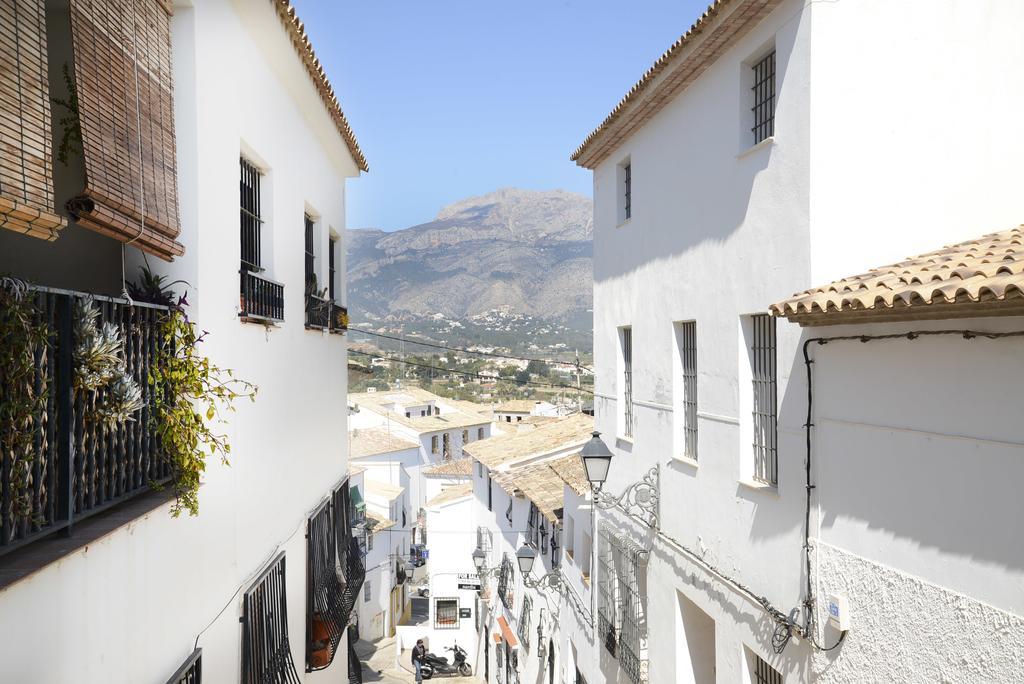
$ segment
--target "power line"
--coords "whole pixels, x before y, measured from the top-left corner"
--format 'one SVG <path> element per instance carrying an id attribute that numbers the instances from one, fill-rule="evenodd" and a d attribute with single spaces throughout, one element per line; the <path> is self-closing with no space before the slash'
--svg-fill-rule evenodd
<path id="1" fill-rule="evenodd" d="M 392 361 L 412 366 L 451 373 L 482 380 L 491 381 L 496 379 L 475 373 L 415 362 L 388 356 L 382 357 L 388 361 Z M 592 390 L 579 388 L 569 385 L 532 381 L 519 381 L 514 379 L 505 379 L 518 385 L 565 389 L 592 394 Z M 356 354 L 372 358 L 382 358 L 377 355 L 350 349 L 349 354 Z"/>
<path id="2" fill-rule="evenodd" d="M 591 373 L 595 372 L 590 368 L 580 365 L 578 361 L 565 361 L 523 357 L 507 354 L 500 354 L 454 347 L 438 343 L 421 341 L 404 337 L 395 336 L 350 326 L 347 330 L 387 339 L 440 349 L 488 357 L 524 361 L 539 361 L 550 364 L 558 364 L 570 366 Z"/>

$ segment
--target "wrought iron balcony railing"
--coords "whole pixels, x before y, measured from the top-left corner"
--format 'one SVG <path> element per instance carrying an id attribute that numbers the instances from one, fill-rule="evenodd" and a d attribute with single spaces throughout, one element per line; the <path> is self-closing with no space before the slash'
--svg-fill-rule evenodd
<path id="1" fill-rule="evenodd" d="M 240 273 L 240 309 L 239 316 L 244 319 L 271 322 L 279 322 L 284 320 L 284 284 L 263 277 L 251 271 L 242 269 Z"/>
<path id="2" fill-rule="evenodd" d="M 347 308 L 332 301 L 331 306 L 331 310 L 329 328 L 332 333 L 343 333 L 348 330 L 349 322 L 349 316 Z"/>
<path id="3" fill-rule="evenodd" d="M 314 294 L 307 294 L 305 304 L 305 324 L 307 328 L 313 328 L 326 329 L 331 325 L 332 301 Z"/>
<path id="4" fill-rule="evenodd" d="M 19 403 L 26 414 L 13 425 L 7 418 L 0 422 L 0 532 L 0 556 L 60 530 L 70 531 L 74 523 L 150 490 L 152 484 L 168 482 L 171 468 L 162 455 L 153 421 L 155 398 L 148 379 L 162 341 L 160 322 L 169 310 L 165 307 L 62 290 L 31 288 L 21 295 L 30 299 L 34 326 L 41 330 L 40 338 L 30 347 L 34 369 L 25 380 L 0 382 L 0 402 L 9 408 Z M 75 380 L 83 351 L 75 349 L 82 331 L 81 311 L 95 310 L 95 328 L 121 341 L 124 370 L 123 384 L 133 384 L 140 394 L 128 420 L 111 420 L 103 412 L 116 389 L 112 386 L 85 389 Z M 18 439 L 16 434 L 29 434 L 30 440 Z"/>

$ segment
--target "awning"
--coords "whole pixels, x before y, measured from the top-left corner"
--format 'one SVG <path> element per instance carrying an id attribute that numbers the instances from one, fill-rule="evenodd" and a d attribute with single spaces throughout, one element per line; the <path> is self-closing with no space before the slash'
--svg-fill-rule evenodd
<path id="1" fill-rule="evenodd" d="M 358 511 L 365 511 L 366 507 L 358 488 L 353 486 L 354 487 L 350 487 L 350 499 L 354 507 Z"/>
<path id="2" fill-rule="evenodd" d="M 514 648 L 518 646 L 518 642 L 515 636 L 509 626 L 506 619 L 503 617 L 499 617 L 497 621 L 501 632 L 502 637 L 508 646 Z"/>

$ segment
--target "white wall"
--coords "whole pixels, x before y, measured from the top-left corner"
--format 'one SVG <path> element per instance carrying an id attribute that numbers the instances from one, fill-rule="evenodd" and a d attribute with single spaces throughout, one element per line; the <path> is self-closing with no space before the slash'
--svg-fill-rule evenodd
<path id="1" fill-rule="evenodd" d="M 191 319 L 209 334 L 201 346 L 202 353 L 260 387 L 256 403 L 241 401 L 223 429 L 232 444 L 231 466 L 209 462 L 200 494 L 200 516 L 171 519 L 165 505 L 0 592 L 0 627 L 5 681 L 53 683 L 87 681 L 121 682 L 162 681 L 188 656 L 198 635 L 208 681 L 239 681 L 241 595 L 279 548 L 286 551 L 289 631 L 295 665 L 304 672 L 306 555 L 304 533 L 307 516 L 346 475 L 346 338 L 303 329 L 303 212 L 306 205 L 315 207 L 325 221 L 343 233 L 345 178 L 358 174 L 269 2 L 236 7 L 225 0 L 213 0 L 175 10 L 173 31 L 182 234 L 187 256 L 160 268 L 173 277 L 188 280 Z M 263 199 L 273 246 L 273 277 L 285 283 L 286 321 L 272 330 L 238 321 L 238 157 L 243 145 L 255 150 L 271 168 Z M 45 643 L 60 644 L 60 657 L 33 657 Z M 324 677 L 345 673 L 345 655 L 341 653 Z M 245 24 L 235 12 L 245 9 Z"/>
<path id="2" fill-rule="evenodd" d="M 743 409 L 751 388 L 743 379 L 745 354 L 740 316 L 765 311 L 769 303 L 808 286 L 810 277 L 809 206 L 811 191 L 809 152 L 810 22 L 802 2 L 786 1 L 594 170 L 595 222 L 594 318 L 596 427 L 615 454 L 606 489 L 618 493 L 657 463 L 661 463 L 661 530 L 707 556 L 787 612 L 801 601 L 800 533 L 802 481 L 801 415 L 781 406 L 779 484 L 776 490 L 751 485 L 750 412 Z M 648 599 L 650 682 L 673 682 L 686 642 L 677 628 L 679 591 L 717 621 L 718 682 L 740 681 L 742 645 L 749 645 L 790 676 L 806 672 L 807 647 L 793 642 L 782 657 L 771 655 L 771 629 L 762 610 L 653 540 L 647 583 L 658 592 Z M 673 442 L 674 321 L 697 320 L 699 466 L 678 460 L 683 446 Z M 745 60 L 761 56 L 774 40 L 777 57 L 777 107 L 774 142 L 747 151 L 749 131 L 743 131 L 749 108 Z M 616 439 L 622 408 L 618 328 L 632 325 L 633 351 L 634 440 Z M 603 655 L 601 644 L 575 643 L 589 684 L 628 680 L 615 661 Z M 779 326 L 779 396 L 784 397 L 800 332 Z M 628 157 L 632 176 L 632 218 L 620 226 L 617 219 L 617 166 Z M 630 539 L 647 540 L 643 527 L 613 514 L 600 513 Z"/>

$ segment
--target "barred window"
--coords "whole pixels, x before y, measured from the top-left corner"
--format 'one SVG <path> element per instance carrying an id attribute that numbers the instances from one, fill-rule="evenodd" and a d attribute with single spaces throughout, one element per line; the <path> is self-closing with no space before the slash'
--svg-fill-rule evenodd
<path id="1" fill-rule="evenodd" d="M 468 429 L 464 429 L 462 432 L 462 441 L 464 445 L 470 442 L 470 433 Z"/>
<path id="2" fill-rule="evenodd" d="M 304 225 L 305 229 L 304 234 L 305 239 L 304 266 L 305 281 L 307 294 L 318 295 L 315 268 L 315 244 L 314 219 L 307 214 L 304 214 Z"/>
<path id="3" fill-rule="evenodd" d="M 623 190 L 624 196 L 624 218 L 627 220 L 631 218 L 631 164 L 626 164 L 623 168 L 624 186 Z"/>
<path id="4" fill-rule="evenodd" d="M 503 557 L 499 572 L 498 593 L 501 600 L 504 605 L 508 610 L 512 610 L 514 606 L 514 571 L 511 559 L 506 552 Z"/>
<path id="5" fill-rule="evenodd" d="M 263 221 L 261 217 L 261 196 L 260 192 L 261 174 L 255 166 L 244 158 L 240 158 L 240 229 L 241 251 L 241 269 L 261 271 L 261 237 Z"/>
<path id="6" fill-rule="evenodd" d="M 765 484 L 777 485 L 777 374 L 776 351 L 776 319 L 767 314 L 758 314 L 750 317 L 751 333 L 751 345 L 750 349 L 753 390 L 753 429 L 754 479 Z"/>
<path id="7" fill-rule="evenodd" d="M 511 495 L 509 497 L 509 501 L 507 509 L 505 513 L 505 516 L 510 526 L 513 524 L 513 501 Z"/>
<path id="8" fill-rule="evenodd" d="M 324 669 L 330 665 L 339 646 L 348 618 L 344 596 L 344 586 L 339 575 L 336 528 L 333 517 L 332 502 L 328 501 L 321 505 L 308 520 L 307 539 L 307 640 L 306 657 L 308 670 Z"/>
<path id="9" fill-rule="evenodd" d="M 338 246 L 338 239 L 332 236 L 329 238 L 328 259 L 328 288 L 329 300 L 332 302 L 336 301 L 336 257 L 336 253 Z"/>
<path id="10" fill-rule="evenodd" d="M 526 539 L 527 543 L 537 549 L 539 542 L 538 528 L 539 522 L 539 512 L 535 504 L 531 501 L 529 509 L 527 525 L 527 532 Z"/>
<path id="11" fill-rule="evenodd" d="M 459 625 L 459 598 L 437 598 L 435 601 L 435 616 L 434 625 L 435 629 L 458 629 Z"/>
<path id="12" fill-rule="evenodd" d="M 751 67 L 753 72 L 752 99 L 752 124 L 753 143 L 756 144 L 774 135 L 776 55 L 774 50 Z"/>
<path id="13" fill-rule="evenodd" d="M 202 649 L 197 647 L 190 656 L 168 680 L 167 684 L 201 684 L 202 678 Z"/>
<path id="14" fill-rule="evenodd" d="M 451 438 L 450 433 L 445 432 L 447 433 L 443 433 L 443 458 L 447 460 L 451 458 Z"/>
<path id="15" fill-rule="evenodd" d="M 485 439 L 485 430 L 483 427 L 479 427 L 477 431 L 477 439 L 480 440 Z"/>
<path id="16" fill-rule="evenodd" d="M 438 435 L 433 435 L 431 438 L 431 453 L 435 455 L 439 453 L 439 440 Z"/>
<path id="17" fill-rule="evenodd" d="M 552 526 L 550 541 L 551 565 L 552 569 L 559 568 L 561 561 L 561 556 L 560 551 L 559 538 L 562 533 L 554 526 Z"/>
<path id="18" fill-rule="evenodd" d="M 487 505 L 489 511 L 493 511 L 493 484 L 490 476 L 488 472 L 487 491 Z"/>
<path id="19" fill-rule="evenodd" d="M 757 654 L 753 654 L 753 676 L 754 684 L 783 684 L 783 678 L 780 672 L 773 668 Z"/>
<path id="20" fill-rule="evenodd" d="M 693 320 L 676 324 L 676 336 L 678 349 L 679 371 L 678 384 L 674 391 L 678 393 L 676 403 L 676 420 L 680 421 L 681 430 L 676 431 L 682 442 L 681 454 L 688 459 L 697 460 L 697 440 L 698 436 L 697 417 L 697 357 L 696 324 Z"/>
<path id="21" fill-rule="evenodd" d="M 530 631 L 532 616 L 532 600 L 529 594 L 524 592 L 518 627 L 518 634 L 525 649 L 529 650 L 530 646 Z"/>
<path id="22" fill-rule="evenodd" d="M 598 618 L 599 634 L 606 648 L 612 656 L 618 658 L 621 668 L 635 684 L 647 681 L 647 650 L 646 589 L 643 574 L 646 562 L 647 552 L 629 540 L 614 533 L 606 524 L 600 529 L 599 548 L 599 601 Z"/>
<path id="23" fill-rule="evenodd" d="M 242 623 L 242 681 L 246 684 L 258 684 L 269 681 L 285 684 L 301 684 L 292 656 L 287 629 L 287 607 L 285 585 L 285 555 L 282 551 L 244 595 Z"/>
<path id="24" fill-rule="evenodd" d="M 633 437 L 633 415 L 632 352 L 632 327 L 622 327 L 621 332 L 621 351 L 623 367 L 623 390 L 622 394 L 623 404 L 623 429 L 622 436 Z"/>

